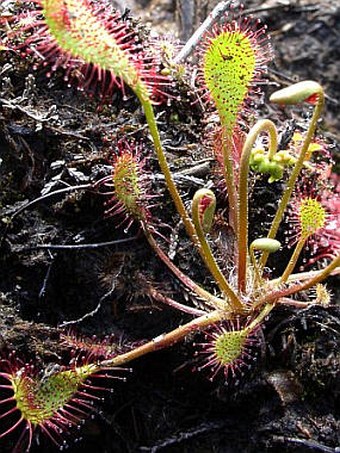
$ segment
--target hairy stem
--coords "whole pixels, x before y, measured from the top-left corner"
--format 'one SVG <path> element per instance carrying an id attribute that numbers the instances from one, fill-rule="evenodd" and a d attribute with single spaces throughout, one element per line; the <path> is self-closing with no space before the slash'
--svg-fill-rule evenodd
<path id="1" fill-rule="evenodd" d="M 232 133 L 228 133 L 226 127 L 222 125 L 222 145 L 223 167 L 223 174 L 225 181 L 227 189 L 229 206 L 229 221 L 231 226 L 236 233 L 238 224 L 237 196 L 235 186 L 234 163 L 232 157 Z"/>
<path id="2" fill-rule="evenodd" d="M 160 166 L 165 178 L 166 184 L 175 204 L 177 210 L 186 228 L 186 230 L 192 241 L 197 246 L 202 258 L 210 270 L 222 290 L 229 298 L 234 309 L 239 310 L 243 309 L 243 305 L 238 298 L 228 283 L 218 267 L 212 255 L 210 248 L 206 242 L 204 234 L 199 238 L 196 229 L 187 212 L 174 182 L 166 160 L 160 139 L 159 133 L 153 109 L 149 100 L 137 94 L 143 107 L 155 148 Z M 202 237 L 204 238 L 204 242 L 201 241 Z"/>
<path id="3" fill-rule="evenodd" d="M 271 155 L 275 154 L 277 147 L 277 133 L 275 125 L 270 120 L 264 119 L 255 124 L 248 134 L 243 147 L 240 163 L 239 184 L 238 216 L 238 232 L 237 236 L 238 246 L 238 288 L 240 292 L 244 292 L 245 290 L 247 263 L 248 237 L 248 185 L 249 161 L 253 146 L 260 133 L 265 131 L 269 133 L 270 142 L 269 145 L 269 154 Z"/>
<path id="4" fill-rule="evenodd" d="M 270 311 L 271 312 L 275 305 L 273 304 L 267 304 L 262 310 L 258 316 L 247 326 L 247 329 L 250 331 L 255 328 L 263 321 L 265 317 L 269 315 Z"/>
<path id="5" fill-rule="evenodd" d="M 149 99 L 145 99 L 137 90 L 136 93 L 143 107 L 144 112 L 154 144 L 159 164 L 165 179 L 167 187 L 175 204 L 177 211 L 183 222 L 189 236 L 195 245 L 200 249 L 200 245 L 197 239 L 195 229 L 182 200 L 173 179 L 164 153 L 152 105 Z"/>
<path id="6" fill-rule="evenodd" d="M 260 284 L 262 279 L 259 270 L 259 268 L 255 255 L 254 249 L 251 245 L 250 247 L 250 257 L 251 261 L 254 271 L 254 275 L 255 287 L 258 287 Z"/>
<path id="7" fill-rule="evenodd" d="M 227 281 L 216 262 L 206 238 L 205 234 L 202 227 L 200 216 L 200 203 L 201 201 L 199 197 L 194 197 L 192 207 L 192 215 L 194 224 L 197 232 L 197 236 L 202 248 L 203 253 L 202 256 L 206 266 L 210 271 L 219 287 L 222 292 L 228 297 L 230 306 L 233 310 L 238 311 L 245 309 L 242 303 L 232 288 Z"/>
<path id="8" fill-rule="evenodd" d="M 146 354 L 168 347 L 182 340 L 190 334 L 205 328 L 212 324 L 214 324 L 223 319 L 225 319 L 225 314 L 219 311 L 214 311 L 195 319 L 181 326 L 166 334 L 162 334 L 143 345 L 140 346 L 126 353 L 117 356 L 111 359 L 106 360 L 100 363 L 100 367 L 104 368 L 107 367 L 114 367 L 123 365 Z"/>
<path id="9" fill-rule="evenodd" d="M 198 317 L 196 316 L 201 316 L 207 313 L 203 311 L 180 303 L 167 296 L 164 295 L 155 289 L 156 288 L 151 287 L 150 289 L 149 287 L 149 292 L 153 299 L 166 305 L 183 312 Z"/>
<path id="10" fill-rule="evenodd" d="M 319 272 L 313 275 L 313 277 L 303 283 L 299 283 L 289 287 L 285 289 L 279 289 L 272 292 L 263 297 L 259 302 L 257 302 L 256 306 L 260 306 L 264 303 L 270 303 L 280 298 L 289 296 L 298 292 L 306 290 L 314 286 L 320 282 L 324 280 L 336 270 L 340 265 L 340 256 L 338 256 L 325 268 Z"/>
<path id="11" fill-rule="evenodd" d="M 317 122 L 321 114 L 324 104 L 324 94 L 322 88 L 320 87 L 319 91 L 316 93 L 318 97 L 317 101 L 304 142 L 297 161 L 292 171 L 277 211 L 268 234 L 268 237 L 274 239 L 276 235 L 281 222 L 282 221 L 284 212 L 291 197 L 296 181 L 303 166 L 309 146 L 313 138 L 317 126 Z M 268 252 L 264 252 L 260 260 L 260 264 L 262 269 L 265 267 L 269 254 Z"/>
<path id="12" fill-rule="evenodd" d="M 204 303 L 211 307 L 218 308 L 222 310 L 227 310 L 226 302 L 222 299 L 212 295 L 212 294 L 197 284 L 193 281 L 176 266 L 164 252 L 156 241 L 147 225 L 143 221 L 142 226 L 145 236 L 149 243 L 152 248 L 158 256 L 163 262 L 173 273 L 189 290 L 193 292 L 199 297 L 203 299 Z"/>
<path id="13" fill-rule="evenodd" d="M 307 240 L 307 236 L 306 238 L 301 238 L 296 245 L 293 254 L 290 259 L 284 272 L 281 277 L 280 282 L 281 283 L 285 283 L 288 279 L 294 269 L 294 268 L 302 250 Z"/>
<path id="14" fill-rule="evenodd" d="M 288 279 L 288 282 L 293 282 L 298 280 L 301 281 L 305 281 L 309 279 L 313 278 L 318 275 L 320 271 L 309 271 L 307 272 L 306 272 L 291 274 Z M 340 267 L 335 267 L 329 274 L 329 276 L 335 276 L 340 274 Z M 271 280 L 271 283 L 279 283 L 280 279 L 279 278 L 277 279 Z"/>
<path id="15" fill-rule="evenodd" d="M 303 291 L 310 288 L 314 286 L 318 283 L 326 279 L 336 268 L 340 267 L 340 256 L 338 256 L 325 268 L 322 270 L 309 280 L 308 280 L 302 285 L 300 287 L 299 291 Z M 291 294 L 293 293 L 288 293 Z"/>

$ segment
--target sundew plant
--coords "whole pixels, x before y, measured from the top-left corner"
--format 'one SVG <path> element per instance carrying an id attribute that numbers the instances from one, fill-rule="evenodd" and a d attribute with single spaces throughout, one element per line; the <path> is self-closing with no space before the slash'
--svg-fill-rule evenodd
<path id="1" fill-rule="evenodd" d="M 328 223 L 334 220 L 325 198 L 316 178 L 314 190 L 304 192 L 296 203 L 296 191 L 321 168 L 313 159 L 313 151 L 323 148 L 314 136 L 324 104 L 324 91 L 316 81 L 303 81 L 277 91 L 271 95 L 270 102 L 283 105 L 308 104 L 313 110 L 306 132 L 286 149 L 279 149 L 279 133 L 275 124 L 268 118 L 257 119 L 254 101 L 259 98 L 272 52 L 265 28 L 257 21 L 233 9 L 202 35 L 196 44 L 195 64 L 170 57 L 163 61 L 160 47 L 138 37 L 138 32 L 104 0 L 35 0 L 20 2 L 20 12 L 3 15 L 4 30 L 1 42 L 1 52 L 18 53 L 37 69 L 44 68 L 51 79 L 62 73 L 66 84 L 76 84 L 81 91 L 99 95 L 109 106 L 113 93 L 120 90 L 125 98 L 133 94 L 140 104 L 153 145 L 148 153 L 156 159 L 179 219 L 199 256 L 201 266 L 214 282 L 208 287 L 198 283 L 180 269 L 166 251 L 166 228 L 162 229 L 162 218 L 155 218 L 153 207 L 162 205 L 162 197 L 152 193 L 152 178 L 145 154 L 149 146 L 126 137 L 111 137 L 110 173 L 85 187 L 95 196 L 104 194 L 106 215 L 119 217 L 119 224 L 128 231 L 132 223 L 137 224 L 155 254 L 190 293 L 194 302 L 182 303 L 157 290 L 152 293 L 156 300 L 186 313 L 192 319 L 150 340 L 122 348 L 106 344 L 108 355 L 98 345 L 77 341 L 76 345 L 86 352 L 86 360 L 77 360 L 38 372 L 22 358 L 4 357 L 1 363 L 0 438 L 11 436 L 15 439 L 14 451 L 29 451 L 36 431 L 44 432 L 56 445 L 64 446 L 68 433 L 92 411 L 101 398 L 96 394 L 107 388 L 109 375 L 116 376 L 120 367 L 130 366 L 135 359 L 189 338 L 196 342 L 197 353 L 202 356 L 200 369 L 207 370 L 211 380 L 220 375 L 228 382 L 239 374 L 252 351 L 252 346 L 270 313 L 282 304 L 304 309 L 313 304 L 330 304 L 330 295 L 322 282 L 330 275 L 338 272 L 340 260 L 336 235 L 324 266 L 315 271 L 298 272 L 301 253 L 316 236 L 329 235 Z M 171 172 L 159 131 L 155 109 L 161 110 L 175 100 L 176 85 L 181 83 L 194 70 L 197 75 L 195 82 L 196 97 L 203 107 L 201 114 L 212 124 L 206 146 L 213 150 L 220 177 L 218 184 L 197 190 L 189 204 L 182 201 L 186 195 L 178 187 Z M 280 181 L 283 189 L 268 231 L 264 230 L 260 237 L 250 240 L 249 212 L 252 196 L 248 182 L 262 177 L 268 185 Z M 224 220 L 232 232 L 231 267 L 225 266 L 214 256 L 213 237 L 217 217 Z M 281 275 L 272 278 L 267 259 L 271 253 L 279 255 L 286 246 L 277 239 L 278 230 L 294 228 L 294 241 L 290 243 L 290 257 Z M 194 340 L 203 333 L 206 340 Z"/>

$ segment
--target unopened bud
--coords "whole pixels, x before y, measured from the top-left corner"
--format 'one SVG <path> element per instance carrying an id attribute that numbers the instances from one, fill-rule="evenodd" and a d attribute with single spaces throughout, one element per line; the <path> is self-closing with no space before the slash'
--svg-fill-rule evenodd
<path id="1" fill-rule="evenodd" d="M 289 105 L 296 104 L 304 102 L 310 102 L 314 103 L 320 93 L 323 93 L 323 89 L 317 82 L 311 81 L 303 81 L 292 85 L 288 87 L 277 91 L 273 93 L 270 97 L 270 101 L 274 103 Z"/>
<path id="2" fill-rule="evenodd" d="M 265 252 L 272 253 L 276 252 L 281 246 L 281 244 L 278 240 L 267 238 L 261 238 L 254 240 L 251 244 L 251 248 L 256 250 L 260 250 Z"/>

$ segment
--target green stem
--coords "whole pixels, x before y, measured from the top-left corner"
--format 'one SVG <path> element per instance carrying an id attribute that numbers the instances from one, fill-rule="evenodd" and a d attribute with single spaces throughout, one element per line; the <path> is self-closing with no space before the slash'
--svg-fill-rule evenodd
<path id="1" fill-rule="evenodd" d="M 195 229 L 182 200 L 180 196 L 171 174 L 162 146 L 154 112 L 152 105 L 149 99 L 147 99 L 136 90 L 135 92 L 141 102 L 153 141 L 159 164 L 165 179 L 167 187 L 171 195 L 177 210 L 185 226 L 187 233 L 195 245 L 200 249 L 200 245 L 197 239 Z"/>
<path id="2" fill-rule="evenodd" d="M 298 280 L 301 281 L 305 281 L 314 277 L 315 276 L 319 275 L 319 271 L 309 271 L 307 272 L 291 274 L 288 279 L 288 282 L 293 282 Z M 340 268 L 334 268 L 329 275 L 332 276 L 339 275 L 340 273 Z M 280 279 L 280 278 L 272 280 L 271 281 L 272 284 L 279 283 Z"/>
<path id="3" fill-rule="evenodd" d="M 162 334 L 143 345 L 140 346 L 130 351 L 107 360 L 100 362 L 99 366 L 103 368 L 121 366 L 144 355 L 170 346 L 182 340 L 187 336 L 218 322 L 225 318 L 225 314 L 219 311 L 214 311 L 195 319 L 181 326 L 166 334 Z"/>
<path id="4" fill-rule="evenodd" d="M 239 310 L 244 308 L 239 300 L 234 292 L 228 284 L 223 275 L 218 268 L 215 261 L 212 256 L 210 248 L 203 245 L 199 238 L 194 225 L 191 220 L 186 210 L 173 179 L 166 160 L 162 146 L 156 121 L 151 103 L 136 91 L 136 93 L 143 107 L 146 118 L 154 144 L 160 167 L 164 175 L 167 186 L 175 204 L 177 210 L 186 228 L 188 234 L 195 245 L 197 246 L 202 258 L 216 279 L 217 283 L 222 285 L 221 290 L 231 299 L 233 307 Z M 205 239 L 204 237 L 205 245 L 207 245 Z M 208 256 L 205 255 L 208 251 Z"/>
<path id="5" fill-rule="evenodd" d="M 300 287 L 299 291 L 302 291 L 310 288 L 314 286 L 318 283 L 326 279 L 334 270 L 340 266 L 340 256 L 338 256 L 325 268 L 309 280 L 308 280 L 302 285 L 300 285 Z M 287 293 L 289 294 L 287 295 L 291 294 L 293 293 Z"/>
<path id="6" fill-rule="evenodd" d="M 178 302 L 169 297 L 164 295 L 151 286 L 151 287 L 148 288 L 148 292 L 153 299 L 164 304 L 169 306 L 175 309 L 191 315 L 196 317 L 199 316 L 206 314 L 206 312 L 186 305 Z"/>
<path id="7" fill-rule="evenodd" d="M 324 94 L 322 88 L 320 87 L 318 92 L 314 93 L 318 95 L 318 99 L 310 123 L 299 157 L 289 178 L 280 203 L 267 237 L 274 239 L 275 238 L 279 227 L 283 217 L 284 212 L 291 197 L 296 181 L 303 166 L 309 146 L 313 138 L 317 126 L 317 122 L 321 114 L 324 104 Z M 262 269 L 265 267 L 269 254 L 268 252 L 264 252 L 260 260 L 260 264 Z"/>
<path id="8" fill-rule="evenodd" d="M 267 304 L 260 313 L 247 327 L 248 330 L 250 331 L 259 325 L 263 320 L 272 310 L 274 308 L 275 304 Z"/>
<path id="9" fill-rule="evenodd" d="M 308 280 L 303 284 L 299 283 L 289 287 L 285 289 L 279 289 L 272 292 L 263 297 L 262 300 L 257 302 L 256 307 L 260 306 L 264 303 L 270 303 L 280 298 L 289 296 L 298 292 L 306 290 L 314 286 L 320 282 L 326 279 L 334 270 L 340 266 L 340 256 L 338 256 L 325 268 L 321 271 L 315 274 L 312 278 Z"/>
<path id="10" fill-rule="evenodd" d="M 220 289 L 229 299 L 230 306 L 233 310 L 238 311 L 244 311 L 244 306 L 232 288 L 227 281 L 216 262 L 206 238 L 205 234 L 202 227 L 200 216 L 200 207 L 201 197 L 194 197 L 192 205 L 192 216 L 195 227 L 197 234 L 198 239 L 201 245 L 203 253 L 202 257 L 207 267 L 210 271 Z"/>
<path id="11" fill-rule="evenodd" d="M 279 250 L 281 246 L 280 242 L 274 239 L 262 238 L 258 238 L 253 241 L 250 245 L 250 256 L 254 271 L 254 285 L 255 289 L 256 289 L 263 285 L 264 281 L 260 273 L 260 269 L 255 256 L 255 250 L 263 251 L 267 251 L 270 253 L 274 253 Z"/>
<path id="12" fill-rule="evenodd" d="M 249 161 L 254 143 L 261 132 L 268 131 L 270 140 L 269 149 L 270 155 L 273 155 L 277 149 L 277 133 L 275 125 L 269 120 L 265 119 L 257 122 L 249 132 L 243 147 L 240 163 L 239 181 L 238 220 L 238 233 L 237 237 L 238 245 L 238 288 L 240 292 L 244 292 L 245 290 L 247 263 L 248 237 L 248 187 Z"/>
<path id="13" fill-rule="evenodd" d="M 284 272 L 281 277 L 280 282 L 281 283 L 285 283 L 288 279 L 294 269 L 294 268 L 302 250 L 307 240 L 307 237 L 305 237 L 300 239 L 296 245 L 295 249 L 292 256 L 291 257 Z"/>
<path id="14" fill-rule="evenodd" d="M 251 244 L 250 249 L 250 257 L 251 261 L 254 271 L 254 282 L 256 289 L 261 284 L 262 278 L 260 274 L 259 267 L 255 255 L 254 248 Z"/>
<path id="15" fill-rule="evenodd" d="M 142 226 L 145 236 L 149 243 L 152 248 L 158 256 L 163 262 L 184 285 L 193 292 L 199 297 L 203 299 L 204 303 L 211 307 L 218 308 L 225 311 L 227 308 L 226 303 L 224 300 L 214 296 L 193 281 L 176 266 L 164 252 L 156 241 L 151 232 L 147 224 L 143 222 Z"/>
<path id="16" fill-rule="evenodd" d="M 233 145 L 232 140 L 232 132 L 228 132 L 226 127 L 222 125 L 222 146 L 223 168 L 223 174 L 226 184 L 228 196 L 229 208 L 229 221 L 231 226 L 236 233 L 237 229 L 238 221 L 237 200 L 237 194 L 235 186 L 234 163 L 232 157 L 232 149 Z"/>

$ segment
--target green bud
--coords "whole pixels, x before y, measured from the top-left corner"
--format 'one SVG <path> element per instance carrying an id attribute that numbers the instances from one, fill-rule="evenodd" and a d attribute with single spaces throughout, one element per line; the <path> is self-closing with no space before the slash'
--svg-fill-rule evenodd
<path id="1" fill-rule="evenodd" d="M 297 104 L 302 102 L 309 101 L 316 95 L 323 93 L 323 89 L 317 82 L 311 81 L 303 81 L 292 85 L 288 87 L 277 91 L 273 93 L 270 97 L 270 101 L 274 103 L 289 105 Z"/>
<path id="2" fill-rule="evenodd" d="M 258 171 L 261 173 L 269 173 L 270 166 L 270 162 L 269 160 L 265 155 L 258 167 Z"/>
<path id="3" fill-rule="evenodd" d="M 254 240 L 251 244 L 251 249 L 259 250 L 264 252 L 273 253 L 277 251 L 281 246 L 280 242 L 274 239 L 266 238 L 261 238 Z"/>
<path id="4" fill-rule="evenodd" d="M 266 157 L 261 153 L 262 154 L 258 153 L 253 156 L 253 161 L 254 163 L 258 163 L 258 164 L 262 162 L 263 162 Z"/>
<path id="5" fill-rule="evenodd" d="M 274 162 L 270 162 L 268 166 L 268 171 L 270 175 L 270 177 L 269 182 L 273 182 L 282 178 L 283 174 L 283 167 L 281 164 Z"/>
<path id="6" fill-rule="evenodd" d="M 215 211 L 216 207 L 216 198 L 214 194 L 211 190 L 205 189 L 199 189 L 195 194 L 193 200 L 193 208 L 192 206 L 193 213 L 197 208 L 198 215 L 198 219 L 204 232 L 209 233 L 213 224 Z"/>

